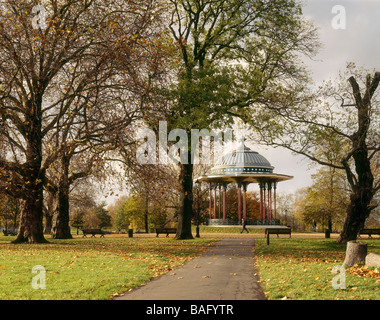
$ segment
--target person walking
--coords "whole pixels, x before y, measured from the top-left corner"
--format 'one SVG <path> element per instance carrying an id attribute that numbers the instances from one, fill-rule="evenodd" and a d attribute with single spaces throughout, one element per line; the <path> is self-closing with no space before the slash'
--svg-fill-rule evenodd
<path id="1" fill-rule="evenodd" d="M 246 227 L 246 222 L 244 218 L 242 220 L 242 228 L 241 233 L 243 233 L 244 229 L 248 234 L 249 232 Z"/>
<path id="2" fill-rule="evenodd" d="M 313 232 L 316 232 L 317 228 L 316 225 L 317 225 L 315 220 L 313 220 L 312 223 Z"/>

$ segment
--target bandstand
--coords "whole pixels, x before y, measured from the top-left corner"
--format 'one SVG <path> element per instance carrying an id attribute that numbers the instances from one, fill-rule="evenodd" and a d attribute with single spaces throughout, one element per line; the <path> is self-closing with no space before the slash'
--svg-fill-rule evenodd
<path id="1" fill-rule="evenodd" d="M 210 173 L 195 179 L 199 182 L 208 183 L 210 195 L 209 208 L 209 216 L 208 225 L 238 225 L 243 217 L 246 221 L 248 225 L 279 225 L 281 220 L 277 219 L 276 206 L 276 193 L 278 182 L 289 180 L 294 177 L 282 174 L 273 173 L 274 168 L 265 157 L 247 147 L 242 141 L 236 149 L 224 155 L 217 165 L 211 169 Z M 248 185 L 253 183 L 258 184 L 260 189 L 260 219 L 247 219 L 247 209 L 246 194 Z M 238 220 L 226 219 L 226 191 L 229 184 L 237 184 L 238 210 Z"/>

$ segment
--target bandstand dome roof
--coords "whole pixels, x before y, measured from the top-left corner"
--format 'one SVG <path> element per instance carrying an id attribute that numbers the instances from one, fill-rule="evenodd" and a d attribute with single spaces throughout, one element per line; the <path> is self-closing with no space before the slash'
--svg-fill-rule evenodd
<path id="1" fill-rule="evenodd" d="M 236 149 L 224 155 L 217 161 L 217 165 L 211 169 L 211 174 L 220 174 L 239 173 L 268 172 L 272 173 L 274 168 L 266 158 L 257 152 L 250 149 L 242 142 Z"/>
<path id="2" fill-rule="evenodd" d="M 198 178 L 197 180 L 203 182 L 230 183 L 241 182 L 256 183 L 268 181 L 274 181 L 278 182 L 292 179 L 294 177 L 281 174 L 277 174 L 273 172 L 274 168 L 266 158 L 257 152 L 252 150 L 245 145 L 243 140 L 237 148 L 225 154 L 217 161 L 217 165 L 212 168 L 211 169 L 209 174 Z"/>

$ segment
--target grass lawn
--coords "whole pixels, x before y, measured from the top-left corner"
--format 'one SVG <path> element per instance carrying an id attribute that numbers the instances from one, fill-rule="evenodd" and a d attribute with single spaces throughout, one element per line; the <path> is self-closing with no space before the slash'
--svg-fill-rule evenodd
<path id="1" fill-rule="evenodd" d="M 49 239 L 49 244 L 37 245 L 21 244 L 15 245 L 8 243 L 15 238 L 0 236 L 0 300 L 31 299 L 35 300 L 48 299 L 72 300 L 111 299 L 114 295 L 123 293 L 177 267 L 207 249 L 216 238 L 242 236 L 233 234 L 240 228 L 236 228 L 229 234 L 209 234 L 207 238 L 181 241 L 163 237 L 157 238 L 153 236 L 129 238 L 125 237 L 85 238 L 78 237 L 71 240 L 59 240 Z M 346 290 L 332 288 L 332 280 L 336 275 L 332 273 L 333 266 L 342 265 L 345 255 L 346 246 L 337 244 L 335 239 L 313 238 L 297 238 L 296 234 L 290 239 L 286 236 L 272 237 L 267 247 L 265 238 L 261 235 L 244 234 L 243 237 L 256 237 L 256 260 L 263 290 L 269 300 L 289 299 L 296 300 L 330 300 L 337 299 L 348 300 L 367 299 L 380 300 L 380 271 L 373 268 L 355 267 L 346 270 Z M 38 264 L 46 269 L 46 289 L 33 289 L 32 280 L 37 274 L 32 274 L 32 268 Z M 368 252 L 380 253 L 380 240 L 376 238 L 372 240 L 362 239 L 368 243 Z"/>
<path id="2" fill-rule="evenodd" d="M 264 238 L 257 238 L 255 251 L 262 287 L 269 300 L 289 299 L 296 300 L 358 300 L 365 299 L 380 300 L 380 270 L 358 266 L 346 269 L 346 289 L 335 290 L 332 286 L 332 280 L 337 275 L 332 273 L 333 266 L 342 265 L 345 257 L 346 246 L 337 244 L 335 239 L 311 239 L 281 238 L 271 237 L 269 247 Z M 380 241 L 376 239 L 369 240 L 363 239 L 368 245 L 368 253 L 380 253 Z"/>
<path id="3" fill-rule="evenodd" d="M 74 300 L 109 299 L 132 288 L 140 285 L 151 279 L 169 271 L 204 251 L 211 244 L 212 240 L 198 239 L 183 241 L 177 241 L 172 238 L 125 238 L 113 238 L 109 237 L 101 238 L 77 238 L 70 240 L 61 240 L 47 239 L 52 243 L 39 245 L 20 244 L 16 245 L 8 243 L 15 237 L 8 237 L 0 236 L 0 300 L 31 299 L 35 300 L 46 299 Z M 42 265 L 46 271 L 46 289 L 33 289 L 32 280 L 40 272 L 32 274 L 32 268 L 37 265 Z"/>

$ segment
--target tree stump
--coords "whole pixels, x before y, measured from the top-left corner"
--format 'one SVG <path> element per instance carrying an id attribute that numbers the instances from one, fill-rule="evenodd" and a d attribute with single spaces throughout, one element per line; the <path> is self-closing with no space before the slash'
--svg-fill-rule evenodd
<path id="1" fill-rule="evenodd" d="M 372 267 L 375 267 L 380 268 L 380 255 L 378 254 L 371 253 L 367 255 L 365 261 L 365 265 Z"/>
<path id="2" fill-rule="evenodd" d="M 365 260 L 367 255 L 367 243 L 364 242 L 350 241 L 348 242 L 347 243 L 346 254 L 343 266 L 347 266 L 350 267 L 356 264 L 365 264 Z"/>

